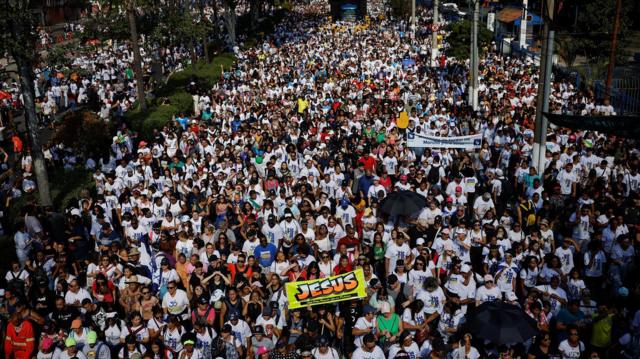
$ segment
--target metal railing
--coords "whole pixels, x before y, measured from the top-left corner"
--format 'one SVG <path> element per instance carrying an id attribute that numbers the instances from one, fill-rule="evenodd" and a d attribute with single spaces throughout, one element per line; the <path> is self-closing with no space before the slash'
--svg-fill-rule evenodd
<path id="1" fill-rule="evenodd" d="M 640 77 L 636 72 L 625 71 L 623 74 L 616 76 L 613 80 L 611 87 L 610 102 L 616 111 L 618 115 L 635 115 L 640 114 Z M 597 98 L 602 99 L 606 96 L 605 80 L 597 80 L 594 84 L 594 91 Z"/>

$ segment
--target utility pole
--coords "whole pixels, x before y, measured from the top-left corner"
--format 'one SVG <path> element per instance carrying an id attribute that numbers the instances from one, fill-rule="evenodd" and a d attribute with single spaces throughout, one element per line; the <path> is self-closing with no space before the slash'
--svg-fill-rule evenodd
<path id="1" fill-rule="evenodd" d="M 525 49 L 526 47 L 526 35 L 527 27 L 528 5 L 528 0 L 523 0 L 522 8 L 522 16 L 520 24 L 519 43 L 521 49 Z"/>
<path id="2" fill-rule="evenodd" d="M 433 12 L 432 31 L 432 35 L 431 58 L 431 66 L 436 67 L 439 65 L 437 59 L 439 51 L 438 47 L 437 38 L 437 32 L 439 24 L 439 0 L 433 0 Z"/>
<path id="3" fill-rule="evenodd" d="M 610 52 L 610 57 L 608 67 L 607 78 L 606 80 L 605 99 L 609 100 L 611 93 L 611 86 L 613 78 L 613 74 L 615 65 L 616 52 L 617 46 L 617 39 L 620 27 L 621 7 L 621 0 L 616 0 L 616 16 L 614 24 L 614 30 L 612 36 L 612 40 Z"/>
<path id="4" fill-rule="evenodd" d="M 542 114 L 549 111 L 549 100 L 551 84 L 551 78 L 553 63 L 553 54 L 554 36 L 553 21 L 555 8 L 554 0 L 546 0 L 547 7 L 544 22 L 544 42 L 541 51 L 541 62 L 537 98 L 533 154 L 533 163 L 539 175 L 543 174 L 545 166 L 546 144 L 547 131 L 548 123 L 547 118 Z"/>
<path id="5" fill-rule="evenodd" d="M 478 32 L 479 12 L 480 0 L 471 0 L 474 6 L 473 15 L 473 23 L 471 29 L 471 37 L 470 60 L 470 78 L 468 92 L 468 104 L 472 107 L 474 111 L 477 110 L 478 104 L 478 67 L 479 63 L 478 54 Z"/>
<path id="6" fill-rule="evenodd" d="M 416 20 L 416 1 L 418 0 L 412 0 L 411 5 L 412 3 L 412 7 L 411 24 L 412 33 L 414 36 L 414 40 L 415 38 Z"/>

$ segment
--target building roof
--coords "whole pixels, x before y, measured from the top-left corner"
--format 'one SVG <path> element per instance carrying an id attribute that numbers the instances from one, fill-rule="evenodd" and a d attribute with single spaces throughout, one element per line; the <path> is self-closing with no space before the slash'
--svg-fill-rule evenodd
<path id="1" fill-rule="evenodd" d="M 497 14 L 496 19 L 497 21 L 505 23 L 509 23 L 513 22 L 521 17 L 522 13 L 522 9 L 518 8 L 511 7 L 507 7 L 502 10 Z"/>

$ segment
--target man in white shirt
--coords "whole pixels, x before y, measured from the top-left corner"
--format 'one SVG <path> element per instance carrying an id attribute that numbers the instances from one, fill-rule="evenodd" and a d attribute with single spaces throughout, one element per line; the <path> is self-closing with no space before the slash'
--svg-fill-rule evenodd
<path id="1" fill-rule="evenodd" d="M 560 185 L 561 189 L 561 194 L 565 196 L 569 196 L 575 193 L 577 178 L 576 174 L 572 171 L 573 167 L 573 163 L 567 163 L 564 169 L 559 172 L 557 176 L 557 180 Z"/>
<path id="2" fill-rule="evenodd" d="M 555 316 L 558 313 L 562 306 L 567 304 L 567 297 L 566 293 L 563 289 L 559 287 L 560 277 L 557 275 L 552 277 L 549 285 L 539 285 L 533 288 L 533 292 L 534 291 L 541 293 L 546 297 L 549 297 L 550 301 L 551 311 Z"/>
<path id="3" fill-rule="evenodd" d="M 358 318 L 353 329 L 352 330 L 352 334 L 355 338 L 354 342 L 357 347 L 363 347 L 363 340 L 367 335 L 375 333 L 377 325 L 375 317 L 375 308 L 369 305 L 365 305 L 363 312 L 364 312 L 363 317 Z"/>
<path id="4" fill-rule="evenodd" d="M 484 277 L 484 286 L 478 288 L 476 294 L 476 306 L 478 306 L 485 302 L 499 300 L 502 298 L 502 294 L 500 290 L 494 283 L 494 277 L 490 274 L 486 274 Z"/>
<path id="5" fill-rule="evenodd" d="M 408 244 L 404 242 L 404 236 L 401 234 L 399 234 L 395 242 L 390 242 L 385 253 L 385 263 L 386 273 L 389 274 L 394 273 L 396 265 L 398 259 L 406 260 L 404 262 L 411 262 L 411 250 Z"/>
<path id="6" fill-rule="evenodd" d="M 91 299 L 89 292 L 85 289 L 80 287 L 78 281 L 74 279 L 69 284 L 69 289 L 65 295 L 65 304 L 78 308 L 80 307 L 84 299 Z"/>
<path id="7" fill-rule="evenodd" d="M 167 286 L 167 292 L 164 296 L 162 300 L 162 308 L 165 314 L 178 315 L 184 320 L 190 317 L 189 300 L 185 291 L 177 288 L 177 285 L 175 281 L 170 281 Z"/>
<path id="8" fill-rule="evenodd" d="M 351 358 L 354 359 L 386 359 L 384 353 L 382 349 L 376 345 L 376 339 L 373 334 L 369 333 L 364 336 L 362 340 L 363 344 L 356 349 L 353 354 Z"/>
<path id="9" fill-rule="evenodd" d="M 480 197 L 476 199 L 473 206 L 474 214 L 476 220 L 482 220 L 487 212 L 492 211 L 494 212 L 494 216 L 496 215 L 495 210 L 495 206 L 490 193 L 486 192 Z"/>

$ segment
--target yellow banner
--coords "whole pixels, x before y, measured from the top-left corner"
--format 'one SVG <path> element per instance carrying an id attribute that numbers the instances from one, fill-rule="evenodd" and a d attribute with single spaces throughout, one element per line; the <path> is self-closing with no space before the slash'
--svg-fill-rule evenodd
<path id="1" fill-rule="evenodd" d="M 343 274 L 320 279 L 296 282 L 289 282 L 285 284 L 286 291 L 289 303 L 289 309 L 294 309 L 302 307 L 332 303 L 342 301 L 362 298 L 366 297 L 366 285 L 364 277 L 363 270 L 360 268 L 353 271 Z"/>

